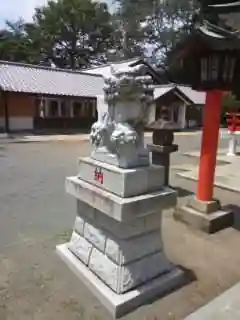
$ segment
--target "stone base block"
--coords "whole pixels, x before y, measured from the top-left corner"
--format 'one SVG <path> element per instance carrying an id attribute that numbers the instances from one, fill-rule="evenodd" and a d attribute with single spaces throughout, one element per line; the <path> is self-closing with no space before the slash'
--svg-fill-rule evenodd
<path id="1" fill-rule="evenodd" d="M 165 154 L 169 154 L 168 155 L 171 153 L 178 151 L 178 145 L 175 144 L 163 146 L 163 145 L 148 144 L 147 146 L 150 151 L 153 152 Z"/>
<path id="2" fill-rule="evenodd" d="M 138 154 L 135 150 L 133 150 L 129 149 L 129 153 L 128 154 L 120 155 L 110 154 L 108 151 L 94 150 L 91 153 L 91 158 L 101 162 L 110 164 L 111 165 L 125 169 L 140 167 L 145 166 L 149 166 L 150 163 L 149 158 L 149 153 L 147 149 L 140 150 Z"/>
<path id="3" fill-rule="evenodd" d="M 218 210 L 214 212 L 210 213 L 203 213 L 189 206 L 182 206 L 175 209 L 174 215 L 175 219 L 180 221 L 196 229 L 198 229 L 207 233 L 213 233 L 225 228 L 232 226 L 233 222 L 233 213 L 230 211 Z"/>
<path id="4" fill-rule="evenodd" d="M 69 250 L 79 259 L 106 284 L 115 292 L 119 294 L 130 290 L 168 271 L 173 267 L 164 254 L 163 245 L 160 232 L 159 232 L 161 220 L 161 211 L 140 217 L 126 223 L 117 221 L 86 204 L 77 200 L 78 215 L 76 218 L 74 228 L 71 239 L 69 243 Z"/>
<path id="5" fill-rule="evenodd" d="M 199 200 L 194 196 L 189 198 L 187 206 L 196 210 L 202 213 L 207 214 L 213 213 L 217 211 L 221 210 L 221 206 L 220 201 L 216 200 L 208 201 L 203 201 Z"/>
<path id="6" fill-rule="evenodd" d="M 68 266 L 100 301 L 113 316 L 115 318 L 119 318 L 133 310 L 157 297 L 162 296 L 183 285 L 185 281 L 184 272 L 178 268 L 174 268 L 169 271 L 137 288 L 124 294 L 116 294 L 107 286 L 76 257 L 74 255 L 68 248 L 68 244 L 57 246 L 57 253 Z"/>
<path id="7" fill-rule="evenodd" d="M 105 283 L 114 291 L 119 294 L 128 291 L 157 276 L 171 269 L 173 266 L 167 259 L 162 249 L 162 244 L 160 240 L 160 234 L 156 231 L 126 240 L 122 240 L 115 238 L 110 234 L 87 223 L 86 224 L 84 234 L 80 235 L 75 230 L 68 245 L 69 250 L 79 259 Z"/>
<path id="8" fill-rule="evenodd" d="M 137 196 L 127 198 L 123 198 L 116 195 L 101 188 L 88 183 L 76 176 L 77 177 L 68 177 L 66 180 L 66 191 L 77 199 L 82 201 L 97 209 L 103 213 L 121 222 L 131 220 L 143 215 L 147 215 L 150 213 L 157 212 L 175 206 L 177 199 L 175 190 L 164 186 L 161 190 Z M 142 183 L 141 179 L 138 183 Z"/>
<path id="9" fill-rule="evenodd" d="M 158 166 L 154 166 L 142 167 L 131 169 L 123 169 L 112 165 L 97 161 L 88 157 L 89 158 L 79 158 L 79 172 L 78 174 L 81 179 L 87 182 L 102 188 L 103 189 L 111 192 L 121 197 L 131 197 L 135 196 L 149 192 L 153 192 L 159 190 L 164 184 L 164 175 L 165 171 L 164 167 Z"/>
<path id="10" fill-rule="evenodd" d="M 89 223 L 97 229 L 99 229 L 109 233 L 120 239 L 130 239 L 134 237 L 135 239 L 139 236 L 154 231 L 159 231 L 161 228 L 161 209 L 148 215 L 144 215 L 131 220 L 119 223 L 116 219 L 102 213 L 102 212 L 79 200 L 77 200 L 77 215 L 74 230 L 82 236 L 87 229 L 86 227 Z"/>

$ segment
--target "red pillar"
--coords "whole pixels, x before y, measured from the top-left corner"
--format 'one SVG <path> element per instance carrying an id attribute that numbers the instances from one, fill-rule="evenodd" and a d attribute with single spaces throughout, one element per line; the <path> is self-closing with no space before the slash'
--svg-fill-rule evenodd
<path id="1" fill-rule="evenodd" d="M 211 201 L 213 197 L 214 180 L 216 163 L 220 122 L 221 109 L 222 91 L 209 91 L 207 93 L 203 116 L 203 126 L 202 139 L 201 154 L 199 172 L 199 178 L 197 194 L 197 199 L 203 201 Z"/>

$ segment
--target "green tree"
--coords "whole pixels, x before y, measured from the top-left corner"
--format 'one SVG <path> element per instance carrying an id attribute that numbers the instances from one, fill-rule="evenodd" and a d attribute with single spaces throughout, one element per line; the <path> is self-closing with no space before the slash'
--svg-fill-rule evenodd
<path id="1" fill-rule="evenodd" d="M 226 125 L 226 113 L 231 112 L 240 112 L 240 102 L 231 92 L 227 92 L 223 94 L 222 105 L 221 119 L 221 123 Z"/>
<path id="2" fill-rule="evenodd" d="M 34 27 L 32 30 L 33 38 L 37 46 L 41 46 L 43 54 L 52 59 L 59 67 L 68 67 L 72 69 L 86 67 L 97 61 L 105 61 L 104 54 L 107 48 L 111 43 L 111 35 L 112 31 L 111 16 L 105 3 L 94 2 L 91 0 L 59 0 L 56 2 L 50 0 L 46 6 L 37 9 L 34 18 Z"/>
<path id="3" fill-rule="evenodd" d="M 135 11 L 131 16 L 125 7 L 119 7 L 112 16 L 112 22 L 114 31 L 113 36 L 113 45 L 114 49 L 109 51 L 113 51 L 113 57 L 108 57 L 108 58 L 116 60 L 129 59 L 135 57 L 139 57 L 144 55 L 143 35 L 142 31 L 142 27 Z M 123 11 L 126 10 L 127 12 Z"/>
<path id="4" fill-rule="evenodd" d="M 195 0 L 148 0 L 150 1 L 142 0 L 117 0 L 120 16 L 126 27 L 126 33 L 137 36 L 137 42 L 146 47 L 146 44 L 151 45 L 153 50 L 152 54 L 158 56 L 158 58 L 165 58 L 167 54 L 179 39 L 188 32 L 191 22 L 192 17 L 197 7 L 197 4 Z"/>
<path id="5" fill-rule="evenodd" d="M 19 20 L 15 22 L 7 21 L 6 20 L 6 25 L 5 29 L 1 30 L 0 33 L 0 59 L 2 60 L 19 61 L 27 61 L 29 56 L 28 47 L 28 39 L 25 32 L 25 25 L 23 20 Z"/>

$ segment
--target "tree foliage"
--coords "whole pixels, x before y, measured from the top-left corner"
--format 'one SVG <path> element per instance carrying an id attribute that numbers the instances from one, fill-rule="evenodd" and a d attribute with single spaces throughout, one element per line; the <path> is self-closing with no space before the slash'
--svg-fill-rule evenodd
<path id="1" fill-rule="evenodd" d="M 225 125 L 226 125 L 226 113 L 231 112 L 240 112 L 240 101 L 236 99 L 236 97 L 230 92 L 225 92 L 223 96 L 222 102 L 221 119 L 221 123 Z"/>
<path id="2" fill-rule="evenodd" d="M 165 57 L 168 52 L 180 38 L 188 32 L 191 23 L 192 17 L 197 7 L 197 4 L 195 0 L 147 0 L 149 1 L 141 0 L 117 0 L 120 7 L 119 11 L 122 21 L 124 21 L 126 28 L 126 32 L 130 34 L 138 32 L 138 41 L 144 44 L 152 47 L 152 56 L 156 55 L 159 57 Z"/>
<path id="3" fill-rule="evenodd" d="M 188 31 L 192 15 L 196 6 L 195 0 L 115 0 L 117 8 L 111 15 L 106 4 L 96 0 L 49 0 L 48 4 L 40 8 L 36 8 L 32 23 L 26 23 L 21 20 L 14 22 L 7 22 L 4 30 L 0 31 L 0 59 L 5 60 L 18 61 L 39 64 L 50 60 L 59 67 L 68 68 L 82 68 L 115 60 L 150 55 L 157 57 L 157 61 L 164 57 L 180 37 Z"/>
<path id="4" fill-rule="evenodd" d="M 223 96 L 222 105 L 222 109 L 223 107 L 224 112 L 231 112 L 240 111 L 240 101 L 236 99 L 236 97 L 230 92 L 226 92 Z"/>
<path id="5" fill-rule="evenodd" d="M 112 45 L 112 31 L 111 16 L 105 3 L 95 2 L 91 0 L 58 0 L 57 2 L 53 1 L 49 1 L 47 5 L 40 8 L 36 8 L 32 23 L 26 24 L 23 22 L 11 25 L 8 23 L 7 28 L 1 32 L 0 51 L 1 59 L 21 61 L 28 61 L 36 62 L 47 58 L 52 60 L 58 67 L 75 68 L 88 67 L 94 60 L 101 61 L 105 61 L 104 54 L 107 48 Z"/>
<path id="6" fill-rule="evenodd" d="M 126 59 L 130 59 L 135 57 L 139 57 L 144 55 L 144 49 L 142 45 L 142 35 L 137 21 L 131 21 L 131 28 L 128 29 L 128 25 L 122 18 L 120 12 L 115 12 L 112 16 L 112 25 L 114 31 L 112 35 L 112 47 L 108 48 L 107 55 L 107 59 L 110 61 L 114 61 Z"/>
<path id="7" fill-rule="evenodd" d="M 53 59 L 57 65 L 64 67 L 76 68 L 88 66 L 91 63 L 92 59 L 101 58 L 110 42 L 111 31 L 110 16 L 107 5 L 103 3 L 93 2 L 90 0 L 59 0 L 58 2 L 50 1 L 47 6 L 36 10 L 34 21 L 37 30 L 40 32 L 39 39 L 43 41 L 42 49 L 45 54 Z"/>
<path id="8" fill-rule="evenodd" d="M 29 54 L 31 50 L 29 39 L 26 32 L 27 25 L 21 20 L 15 21 L 17 22 L 6 21 L 6 28 L 0 31 L 0 59 L 4 60 L 17 61 L 25 61 L 29 62 L 29 58 L 32 54 Z"/>

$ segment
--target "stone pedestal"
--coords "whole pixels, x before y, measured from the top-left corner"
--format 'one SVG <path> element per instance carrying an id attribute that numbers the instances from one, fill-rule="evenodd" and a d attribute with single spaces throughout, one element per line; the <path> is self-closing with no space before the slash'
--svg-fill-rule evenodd
<path id="1" fill-rule="evenodd" d="M 142 73 L 142 69 L 137 67 L 131 70 L 112 70 L 112 75 L 109 79 L 105 79 L 105 100 L 106 104 L 103 111 L 98 105 L 98 121 L 92 125 L 90 137 L 93 147 L 90 158 L 80 158 L 78 176 L 66 178 L 66 191 L 77 200 L 77 215 L 72 236 L 69 242 L 57 247 L 57 251 L 68 265 L 100 300 L 114 317 L 119 317 L 151 299 L 170 291 L 176 286 L 181 285 L 184 279 L 183 272 L 170 263 L 164 253 L 160 230 L 161 224 L 161 214 L 164 209 L 175 207 L 177 198 L 175 191 L 165 185 L 165 168 L 161 166 L 150 166 L 149 151 L 144 145 L 144 129 L 145 123 L 148 118 L 149 108 L 153 102 L 153 90 L 152 79 Z"/>
<path id="2" fill-rule="evenodd" d="M 178 145 L 174 144 L 173 143 L 174 138 L 173 131 L 169 129 L 154 129 L 153 134 L 153 144 L 149 144 L 148 147 L 149 150 L 152 154 L 152 164 L 157 165 L 163 166 L 165 168 L 165 172 L 164 181 L 165 185 L 169 185 L 169 181 L 170 161 L 170 157 L 171 153 L 176 152 L 178 149 Z"/>
<path id="3" fill-rule="evenodd" d="M 148 148 L 152 155 L 152 164 L 157 165 L 163 166 L 165 169 L 165 174 L 164 181 L 165 185 L 169 185 L 169 181 L 170 159 L 170 154 L 178 150 L 178 145 L 172 143 L 174 140 L 173 125 L 172 123 L 163 119 L 159 119 L 153 123 L 148 126 L 149 129 L 153 130 L 152 140 L 153 144 L 148 144 Z"/>
<path id="4" fill-rule="evenodd" d="M 174 144 L 173 145 L 165 146 L 150 144 L 148 144 L 148 148 L 151 153 L 152 151 L 152 164 L 154 165 L 163 166 L 165 170 L 164 179 L 164 181 L 165 185 L 169 185 L 169 181 L 170 161 L 170 154 L 177 151 L 178 150 L 178 146 Z"/>
<path id="5" fill-rule="evenodd" d="M 236 156 L 237 150 L 237 138 L 236 133 L 230 133 L 230 137 L 229 142 L 227 155 L 230 156 Z"/>
<path id="6" fill-rule="evenodd" d="M 161 238 L 161 218 L 162 210 L 176 205 L 176 191 L 164 186 L 164 168 L 160 166 L 151 166 L 132 169 L 123 169 L 99 162 L 90 158 L 84 158 L 79 160 L 79 172 L 78 176 L 66 178 L 66 191 L 77 199 L 77 215 L 71 239 L 68 243 L 57 247 L 58 253 L 113 315 L 115 317 L 119 317 L 152 298 L 168 292 L 183 283 L 184 277 L 183 272 L 170 263 L 165 255 Z"/>
<path id="7" fill-rule="evenodd" d="M 213 233 L 218 231 L 229 226 L 232 226 L 234 217 L 232 212 L 223 210 L 221 208 L 220 202 L 216 200 L 207 202 L 204 202 L 196 199 L 195 195 L 194 197 L 190 197 L 188 203 L 184 206 L 179 207 L 175 209 L 174 215 L 175 219 L 180 221 L 196 229 L 203 231 L 207 233 Z"/>

